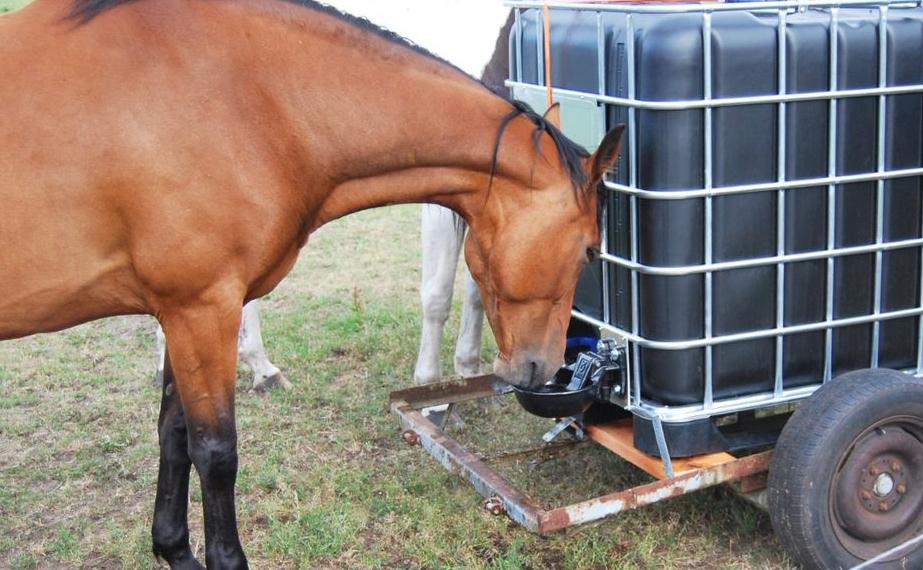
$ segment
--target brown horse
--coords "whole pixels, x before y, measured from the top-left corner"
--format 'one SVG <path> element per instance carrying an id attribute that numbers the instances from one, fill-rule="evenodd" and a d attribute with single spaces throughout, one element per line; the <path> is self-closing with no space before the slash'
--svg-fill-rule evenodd
<path id="1" fill-rule="evenodd" d="M 101 317 L 133 313 L 155 315 L 167 335 L 168 355 L 159 425 L 161 456 L 153 526 L 154 551 L 174 568 L 201 568 L 191 553 L 186 520 L 190 465 L 196 466 L 203 488 L 207 563 L 210 568 L 246 568 L 236 526 L 234 496 L 237 461 L 234 398 L 236 343 L 243 302 L 270 292 L 289 271 L 311 232 L 325 223 L 358 210 L 400 202 L 434 202 L 458 211 L 471 226 L 465 256 L 478 282 L 500 350 L 495 370 L 508 382 L 526 386 L 543 382 L 562 362 L 565 329 L 579 272 L 599 240 L 596 187 L 617 154 L 620 129 L 607 135 L 596 154 L 588 157 L 545 119 L 498 96 L 458 70 L 380 29 L 309 2 L 273 0 L 40 0 L 0 20 L 0 340 L 59 329 Z M 249 221 L 256 214 L 266 222 L 256 233 Z"/>

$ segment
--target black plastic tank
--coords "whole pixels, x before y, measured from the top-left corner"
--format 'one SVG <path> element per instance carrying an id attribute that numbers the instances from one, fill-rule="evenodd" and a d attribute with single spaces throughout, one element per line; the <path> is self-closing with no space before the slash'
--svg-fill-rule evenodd
<path id="1" fill-rule="evenodd" d="M 794 102 L 786 104 L 784 173 L 787 181 L 828 176 L 830 144 L 834 145 L 836 174 L 874 173 L 878 166 L 878 97 L 841 98 L 837 104 L 837 139 L 829 141 L 829 100 Z M 636 98 L 646 101 L 700 100 L 705 97 L 702 14 L 634 14 Z M 716 12 L 711 18 L 712 98 L 779 94 L 778 17 L 776 12 Z M 673 111 L 637 110 L 638 188 L 663 191 L 696 189 L 705 187 L 704 110 Z M 754 183 L 772 183 L 778 179 L 778 104 L 762 104 L 715 108 L 712 115 L 712 183 L 714 187 Z M 638 262 L 647 265 L 669 267 L 704 264 L 705 199 L 654 200 L 638 199 Z M 647 339 L 669 341 L 704 338 L 704 275 L 660 276 L 641 273 L 638 280 L 638 333 Z M 713 262 L 719 262 L 777 255 L 777 193 L 773 191 L 713 197 Z M 771 266 L 720 271 L 713 274 L 713 336 L 775 328 L 777 267 Z M 554 87 L 598 93 L 597 13 L 554 9 L 551 28 Z M 830 90 L 829 12 L 810 10 L 787 14 L 785 87 L 789 94 Z M 705 349 L 669 350 L 640 349 L 642 396 L 669 406 L 703 401 Z M 776 340 L 768 338 L 720 345 L 713 347 L 714 398 L 719 399 L 772 391 L 776 370 Z M 878 87 L 878 10 L 841 9 L 839 13 L 837 89 Z M 578 285 L 577 309 L 631 331 L 631 271 L 614 264 L 598 263 L 589 268 Z M 885 131 L 885 169 L 917 168 L 923 165 L 923 95 L 888 95 Z M 788 255 L 827 249 L 827 186 L 788 190 L 785 202 L 784 250 Z M 923 8 L 891 10 L 887 25 L 887 85 L 923 84 Z M 786 326 L 825 321 L 827 308 L 827 260 L 819 259 L 786 264 L 783 319 Z M 836 257 L 833 266 L 833 319 L 870 315 L 874 312 L 875 253 Z M 849 184 L 836 189 L 835 248 L 876 243 L 876 181 Z M 882 254 L 881 312 L 918 307 L 920 298 L 920 247 L 891 250 Z M 919 177 L 887 180 L 884 187 L 883 241 L 921 238 L 921 190 Z M 785 388 L 820 382 L 824 378 L 825 330 L 785 336 L 781 371 Z M 602 14 L 606 95 L 628 97 L 626 23 L 624 14 Z M 901 369 L 915 366 L 920 319 L 909 317 L 880 323 L 879 366 Z M 872 323 L 832 330 L 832 375 L 872 365 Z M 614 255 L 629 259 L 632 246 L 628 196 L 608 193 L 608 249 Z M 538 84 L 541 11 L 522 12 L 522 82 Z M 627 185 L 631 175 L 624 151 L 612 179 Z M 627 120 L 627 108 L 608 106 L 608 127 Z M 603 315 L 602 271 L 608 271 L 610 315 Z"/>

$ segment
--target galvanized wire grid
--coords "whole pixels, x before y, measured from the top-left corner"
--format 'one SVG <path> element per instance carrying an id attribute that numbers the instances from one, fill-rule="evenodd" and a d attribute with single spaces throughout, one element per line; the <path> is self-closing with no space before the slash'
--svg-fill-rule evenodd
<path id="1" fill-rule="evenodd" d="M 903 2 L 856 0 L 814 0 L 800 2 L 771 2 L 724 4 L 583 4 L 567 2 L 508 1 L 515 11 L 515 26 L 510 43 L 519 42 L 522 32 L 522 9 L 545 7 L 587 11 L 596 13 L 598 52 L 598 93 L 590 93 L 554 88 L 554 94 L 594 99 L 603 114 L 607 105 L 625 107 L 628 118 L 627 159 L 630 163 L 628 184 L 605 181 L 607 189 L 628 196 L 631 233 L 630 255 L 626 258 L 610 252 L 604 223 L 601 260 L 630 270 L 631 291 L 631 331 L 612 324 L 608 270 L 603 270 L 603 321 L 576 311 L 573 316 L 627 340 L 632 354 L 632 386 L 621 404 L 628 409 L 643 410 L 666 421 L 687 421 L 727 413 L 788 403 L 805 398 L 832 376 L 833 329 L 872 323 L 871 367 L 878 366 L 881 321 L 923 315 L 923 274 L 917 307 L 882 312 L 882 252 L 919 247 L 921 252 L 920 267 L 923 272 L 923 237 L 886 242 L 883 238 L 885 180 L 923 176 L 923 167 L 894 170 L 886 169 L 886 118 L 889 96 L 923 93 L 923 85 L 887 86 L 888 62 L 887 24 L 889 12 L 922 7 L 923 1 Z M 712 36 L 712 13 L 733 11 L 777 13 L 778 94 L 713 99 L 711 41 L 703 41 L 703 98 L 684 101 L 648 101 L 637 99 L 634 14 L 700 13 L 705 40 Z M 704 188 L 660 191 L 639 188 L 638 126 L 638 109 L 668 111 L 702 109 L 704 114 Z M 712 178 L 713 150 L 712 146 L 713 108 L 777 104 L 778 158 L 776 181 L 715 187 Z M 704 199 L 704 263 L 686 266 L 654 266 L 640 263 L 638 253 L 638 200 L 679 200 L 694 198 Z M 674 276 L 704 274 L 704 337 L 668 342 L 644 337 L 639 331 L 639 274 Z M 775 256 L 718 262 L 713 262 L 713 197 L 773 191 L 777 196 L 777 246 Z M 713 275 L 715 271 L 768 266 L 776 267 L 775 327 L 724 335 L 713 335 Z M 669 407 L 641 398 L 640 351 L 641 347 L 662 350 L 704 349 L 705 381 L 701 404 Z M 775 378 L 772 392 L 716 401 L 713 396 L 712 348 L 717 345 L 764 338 L 775 338 Z M 791 11 L 822 10 L 829 17 L 829 90 L 819 92 L 787 93 L 786 28 Z M 788 180 L 785 173 L 787 104 L 805 101 L 828 101 L 828 175 L 819 178 Z M 878 16 L 878 85 L 872 88 L 838 89 L 838 41 L 841 7 L 876 9 Z M 878 97 L 876 171 L 857 174 L 837 174 L 837 105 L 840 100 L 859 97 Z M 827 188 L 827 233 L 825 250 L 795 253 L 785 253 L 785 201 L 789 191 L 818 186 Z M 824 321 L 794 325 L 784 325 L 786 264 L 810 260 L 826 260 L 826 301 Z M 876 183 L 875 243 L 845 247 L 836 247 L 836 197 L 838 185 L 872 181 Z M 872 314 L 841 318 L 834 318 L 834 259 L 859 254 L 875 254 L 873 306 Z M 825 332 L 824 375 L 813 385 L 789 389 L 783 388 L 783 351 L 786 335 L 821 330 Z M 604 29 L 602 16 L 606 11 L 625 14 L 627 97 L 606 95 Z M 545 90 L 544 50 L 538 47 L 538 84 L 523 83 L 522 49 L 511 50 L 512 89 Z M 923 368 L 923 317 L 919 319 L 916 372 Z M 537 43 L 544 43 L 539 25 Z"/>

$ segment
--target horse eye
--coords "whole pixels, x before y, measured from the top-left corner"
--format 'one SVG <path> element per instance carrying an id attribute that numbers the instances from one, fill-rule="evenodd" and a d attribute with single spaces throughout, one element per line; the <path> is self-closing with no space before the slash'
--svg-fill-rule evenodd
<path id="1" fill-rule="evenodd" d="M 591 263 L 597 261 L 600 251 L 595 248 L 590 247 L 586 249 L 586 256 L 587 260 Z"/>

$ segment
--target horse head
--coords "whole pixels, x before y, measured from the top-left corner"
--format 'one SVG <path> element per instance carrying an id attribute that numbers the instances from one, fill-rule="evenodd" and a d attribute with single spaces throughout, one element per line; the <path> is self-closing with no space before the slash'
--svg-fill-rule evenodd
<path id="1" fill-rule="evenodd" d="M 509 384 L 532 388 L 549 380 L 563 362 L 567 329 L 578 279 L 583 269 L 599 249 L 601 240 L 598 187 L 605 173 L 618 157 L 624 124 L 608 132 L 592 156 L 565 137 L 556 126 L 557 106 L 542 118 L 519 105 L 511 118 L 522 115 L 532 121 L 534 152 L 507 158 L 509 172 L 527 172 L 527 176 L 496 176 L 479 217 L 471 220 L 471 231 L 465 245 L 465 256 L 472 274 L 479 285 L 486 312 L 497 341 L 499 353 L 494 365 L 495 373 Z"/>

